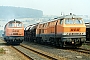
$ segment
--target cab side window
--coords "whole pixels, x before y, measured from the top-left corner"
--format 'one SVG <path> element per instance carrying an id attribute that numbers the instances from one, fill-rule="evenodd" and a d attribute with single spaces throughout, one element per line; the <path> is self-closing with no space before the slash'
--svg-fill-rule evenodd
<path id="1" fill-rule="evenodd" d="M 61 24 L 63 24 L 63 20 L 61 18 L 60 23 Z"/>

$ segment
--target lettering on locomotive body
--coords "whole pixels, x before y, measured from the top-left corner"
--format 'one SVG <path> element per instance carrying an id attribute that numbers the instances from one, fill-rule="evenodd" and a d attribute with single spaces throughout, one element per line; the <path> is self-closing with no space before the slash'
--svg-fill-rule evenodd
<path id="1" fill-rule="evenodd" d="M 14 30 L 13 28 L 12 32 L 19 32 L 19 30 Z"/>
<path id="2" fill-rule="evenodd" d="M 13 35 L 18 35 L 18 33 L 13 33 Z"/>
<path id="3" fill-rule="evenodd" d="M 73 30 L 73 32 L 76 31 L 80 31 L 80 28 L 70 28 L 71 33 Z"/>

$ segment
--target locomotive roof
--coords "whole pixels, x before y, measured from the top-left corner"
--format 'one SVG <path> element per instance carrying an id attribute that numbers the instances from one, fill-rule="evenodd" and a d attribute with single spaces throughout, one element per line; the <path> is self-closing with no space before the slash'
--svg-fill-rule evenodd
<path id="1" fill-rule="evenodd" d="M 41 24 L 53 21 L 55 21 L 56 18 L 56 20 L 61 19 L 63 19 L 74 18 L 78 19 L 76 18 L 81 19 L 82 19 L 82 18 L 76 15 L 64 15 L 59 17 L 49 20 L 51 21 L 43 22 L 39 23 Z"/>
<path id="2" fill-rule="evenodd" d="M 56 18 L 58 19 L 62 19 L 67 18 L 81 18 L 82 20 L 82 18 L 76 15 L 65 15 L 60 17 Z"/>
<path id="3" fill-rule="evenodd" d="M 9 21 L 9 23 L 15 23 L 13 22 L 20 23 L 22 22 L 15 20 L 11 20 L 13 21 Z"/>

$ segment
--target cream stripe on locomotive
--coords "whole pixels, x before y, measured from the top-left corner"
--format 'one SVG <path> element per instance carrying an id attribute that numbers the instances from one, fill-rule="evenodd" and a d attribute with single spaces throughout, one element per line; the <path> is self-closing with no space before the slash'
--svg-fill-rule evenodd
<path id="1" fill-rule="evenodd" d="M 58 34 L 67 35 L 86 35 L 86 32 L 66 32 L 62 33 L 58 33 Z"/>

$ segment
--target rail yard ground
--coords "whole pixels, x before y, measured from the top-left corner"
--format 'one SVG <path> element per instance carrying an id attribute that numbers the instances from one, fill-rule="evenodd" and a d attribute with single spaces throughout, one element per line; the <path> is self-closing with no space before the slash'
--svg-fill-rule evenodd
<path id="1" fill-rule="evenodd" d="M 90 51 L 90 45 L 83 44 L 81 47 L 82 48 L 89 49 Z"/>
<path id="2" fill-rule="evenodd" d="M 72 51 L 68 49 L 69 50 L 65 49 L 62 49 L 52 46 L 43 45 L 35 43 L 25 42 L 24 42 L 20 44 L 25 44 L 26 45 L 34 48 L 42 51 L 45 52 L 52 54 L 53 54 L 62 58 L 62 60 L 90 60 L 90 54 L 81 53 L 81 52 Z M 11 49 L 10 45 L 7 45 L 0 37 L 0 60 L 27 60 L 16 51 L 12 48 Z M 84 48 L 90 50 L 90 45 L 83 44 L 81 48 Z M 36 58 L 36 60 L 37 60 L 37 59 Z M 60 60 L 61 60 L 61 59 L 60 58 Z"/>
<path id="3" fill-rule="evenodd" d="M 43 45 L 38 44 L 34 43 L 25 42 L 24 44 L 26 44 L 31 47 L 33 47 L 40 50 L 47 52 L 51 54 L 53 54 L 64 58 L 68 60 L 90 60 L 90 54 L 81 53 L 81 52 L 74 51 L 67 49 L 62 49 L 55 47 Z M 84 44 L 81 48 L 85 47 Z M 90 49 L 90 48 L 89 47 L 89 49 Z"/>
<path id="4" fill-rule="evenodd" d="M 1 38 L 0 41 L 0 60 L 24 60 L 26 59 L 22 58 L 23 57 L 18 54 L 20 53 L 18 53 L 9 46 L 7 45 L 6 44 Z"/>

